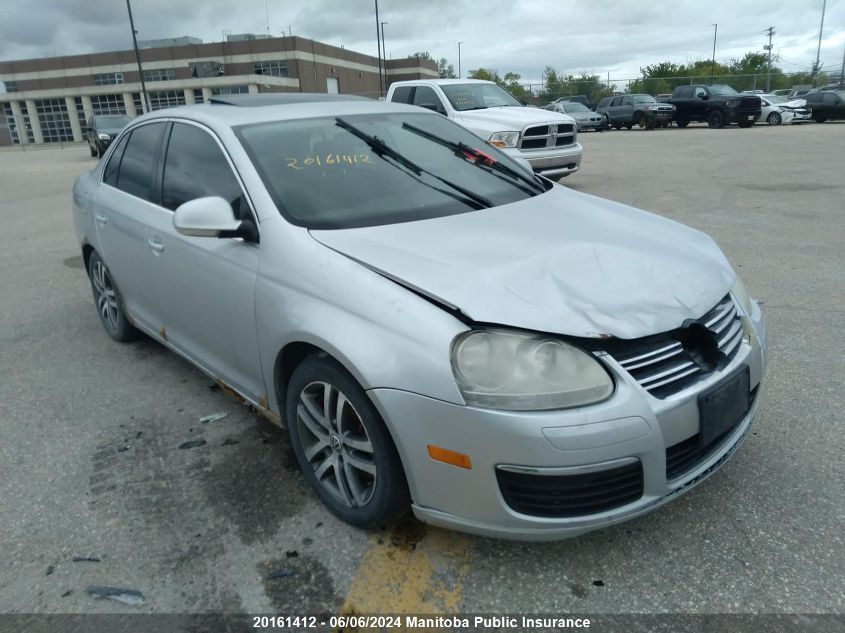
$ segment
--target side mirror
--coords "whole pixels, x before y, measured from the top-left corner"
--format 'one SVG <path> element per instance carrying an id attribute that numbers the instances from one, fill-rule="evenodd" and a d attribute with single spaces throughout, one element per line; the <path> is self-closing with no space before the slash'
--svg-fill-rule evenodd
<path id="1" fill-rule="evenodd" d="M 236 218 L 229 202 L 219 196 L 211 196 L 192 200 L 181 205 L 176 210 L 173 217 L 173 224 L 176 231 L 184 235 L 200 237 L 215 237 L 219 238 L 240 237 L 247 241 L 258 242 L 258 233 L 254 223 L 250 220 L 241 221 Z"/>
<path id="2" fill-rule="evenodd" d="M 709 100 L 709 95 L 705 94 L 701 94 L 703 95 L 699 95 L 699 98 L 703 100 Z"/>

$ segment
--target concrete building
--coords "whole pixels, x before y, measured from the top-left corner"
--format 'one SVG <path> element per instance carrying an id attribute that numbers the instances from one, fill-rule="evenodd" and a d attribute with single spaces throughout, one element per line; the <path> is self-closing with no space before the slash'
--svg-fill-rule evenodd
<path id="1" fill-rule="evenodd" d="M 379 67 L 378 58 L 300 37 L 241 38 L 224 42 L 170 45 L 175 40 L 161 40 L 169 45 L 141 49 L 140 53 L 147 92 L 152 110 L 202 102 L 218 94 L 289 91 L 300 92 L 338 92 L 379 98 Z M 97 114 L 124 114 L 135 116 L 143 112 L 140 80 L 133 50 L 0 62 L 0 81 L 4 81 L 7 92 L 0 94 L 0 145 L 83 141 L 86 121 Z M 400 80 L 438 77 L 434 61 L 407 58 L 384 61 L 387 83 Z M 185 36 L 179 42 L 194 40 Z"/>

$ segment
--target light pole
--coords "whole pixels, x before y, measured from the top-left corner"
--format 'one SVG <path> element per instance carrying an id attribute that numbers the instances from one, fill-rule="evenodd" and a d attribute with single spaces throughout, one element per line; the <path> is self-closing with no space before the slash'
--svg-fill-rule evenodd
<path id="1" fill-rule="evenodd" d="M 462 78 L 461 65 L 461 46 L 464 42 L 458 42 L 458 78 Z"/>
<path id="2" fill-rule="evenodd" d="M 383 21 L 380 23 L 381 27 L 381 40 L 382 54 L 384 58 L 385 62 L 384 74 L 385 76 L 385 88 L 389 87 L 388 86 L 387 73 L 387 56 L 385 42 L 384 29 L 384 25 L 389 22 Z"/>
<path id="3" fill-rule="evenodd" d="M 378 5 L 378 0 L 374 0 L 375 4 L 375 13 L 377 32 L 378 63 L 379 65 L 379 97 L 383 96 L 384 89 L 383 84 L 382 61 L 381 41 L 380 32 L 380 27 Z"/>
<path id="4" fill-rule="evenodd" d="M 771 69 L 772 47 L 772 38 L 774 34 L 774 26 L 770 26 L 765 31 L 768 35 L 769 41 L 768 45 L 764 47 L 768 52 L 767 65 L 767 85 L 766 89 L 767 95 L 770 91 L 771 87 Z M 756 74 L 755 76 L 755 82 L 756 80 Z"/>
<path id="5" fill-rule="evenodd" d="M 820 52 L 826 7 L 826 0 L 823 0 L 823 5 L 822 9 L 821 22 L 819 33 L 818 42 L 817 55 L 812 74 L 812 86 L 815 87 L 820 65 Z"/>
<path id="6" fill-rule="evenodd" d="M 132 34 L 133 46 L 138 70 L 142 93 L 142 110 L 149 113 L 151 109 L 149 100 L 145 85 L 140 56 L 137 43 L 136 34 L 132 12 L 129 0 L 126 0 Z"/>
<path id="7" fill-rule="evenodd" d="M 715 76 L 715 57 L 717 36 L 718 24 L 713 24 L 714 28 L 713 51 L 712 55 L 711 68 L 711 83 Z"/>

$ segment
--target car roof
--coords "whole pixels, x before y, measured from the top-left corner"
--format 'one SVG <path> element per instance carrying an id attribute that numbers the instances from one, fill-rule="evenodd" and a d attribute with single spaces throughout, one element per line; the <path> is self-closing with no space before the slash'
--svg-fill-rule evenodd
<path id="1" fill-rule="evenodd" d="M 139 117 L 132 122 L 160 119 L 183 118 L 203 123 L 213 128 L 218 127 L 225 128 L 254 123 L 336 116 L 392 112 L 425 113 L 429 111 L 419 107 L 349 95 L 331 95 L 315 93 L 295 93 L 289 94 L 276 93 L 252 95 L 230 95 L 213 97 L 207 103 L 158 110 Z M 431 112 L 432 116 L 441 116 Z"/>
<path id="2" fill-rule="evenodd" d="M 434 84 L 439 85 L 462 84 L 494 84 L 495 82 L 486 80 L 470 79 L 422 79 L 393 82 L 391 86 L 395 85 L 414 84 Z"/>

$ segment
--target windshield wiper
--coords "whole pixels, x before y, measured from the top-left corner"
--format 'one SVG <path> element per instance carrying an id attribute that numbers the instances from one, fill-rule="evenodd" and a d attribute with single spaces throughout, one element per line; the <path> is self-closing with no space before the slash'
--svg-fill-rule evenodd
<path id="1" fill-rule="evenodd" d="M 381 158 L 387 157 L 419 176 L 424 173 L 436 179 L 457 191 L 477 205 L 482 208 L 489 208 L 495 205 L 485 197 L 437 175 L 415 163 L 388 145 L 377 136 L 368 134 L 340 117 L 335 117 L 336 124 L 362 140 Z M 444 193 L 441 189 L 435 188 Z"/>
<path id="2" fill-rule="evenodd" d="M 545 193 L 545 188 L 532 178 L 511 167 L 497 160 L 487 153 L 460 142 L 455 142 L 431 133 L 406 122 L 403 122 L 403 128 L 450 149 L 458 156 L 466 159 L 470 156 L 476 160 L 469 161 L 482 168 L 486 167 L 494 171 L 506 174 L 531 186 L 535 193 Z"/>

